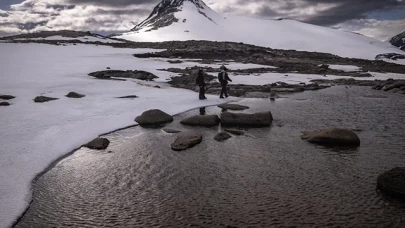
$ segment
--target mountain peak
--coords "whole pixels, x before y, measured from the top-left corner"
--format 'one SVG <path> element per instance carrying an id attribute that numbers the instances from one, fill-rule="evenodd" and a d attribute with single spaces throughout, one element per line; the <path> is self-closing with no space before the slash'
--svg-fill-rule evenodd
<path id="1" fill-rule="evenodd" d="M 178 18 L 174 17 L 174 13 L 181 11 L 183 6 L 186 2 L 193 4 L 197 8 L 200 13 L 206 9 L 207 5 L 201 0 L 162 0 L 153 10 L 149 17 L 135 27 L 130 31 L 138 31 L 142 29 L 148 27 L 151 31 L 159 28 L 168 26 L 175 22 L 178 22 Z"/>

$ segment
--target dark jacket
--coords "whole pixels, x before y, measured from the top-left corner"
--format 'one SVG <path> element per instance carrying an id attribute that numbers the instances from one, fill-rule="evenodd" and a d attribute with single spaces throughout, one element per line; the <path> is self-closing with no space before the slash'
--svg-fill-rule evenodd
<path id="1" fill-rule="evenodd" d="M 226 84 L 229 82 L 227 81 L 232 81 L 229 77 L 227 72 L 220 72 L 218 75 L 218 79 L 221 84 Z"/>
<path id="2" fill-rule="evenodd" d="M 204 80 L 204 76 L 202 71 L 199 71 L 198 75 L 196 79 L 196 84 L 200 86 L 205 86 L 206 84 Z"/>

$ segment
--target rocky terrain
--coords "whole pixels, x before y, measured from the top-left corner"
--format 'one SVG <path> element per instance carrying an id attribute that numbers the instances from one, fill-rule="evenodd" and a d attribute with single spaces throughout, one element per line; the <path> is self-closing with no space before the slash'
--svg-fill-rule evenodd
<path id="1" fill-rule="evenodd" d="M 395 46 L 400 48 L 400 49 L 405 51 L 405 31 L 393 37 L 389 40 L 390 43 Z"/>

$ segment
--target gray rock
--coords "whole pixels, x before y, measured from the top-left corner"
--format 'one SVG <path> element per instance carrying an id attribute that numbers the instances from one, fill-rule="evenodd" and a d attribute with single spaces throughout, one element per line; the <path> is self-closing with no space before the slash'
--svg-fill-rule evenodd
<path id="1" fill-rule="evenodd" d="M 50 102 L 48 101 L 58 100 L 58 98 L 55 98 L 43 96 L 37 96 L 34 100 L 34 102 L 39 103 Z"/>
<path id="2" fill-rule="evenodd" d="M 392 196 L 400 198 L 405 199 L 405 168 L 402 168 L 398 167 L 386 172 L 379 175 L 377 179 L 377 188 L 381 190 L 383 192 Z"/>
<path id="3" fill-rule="evenodd" d="M 329 128 L 331 129 L 326 129 L 318 131 L 307 133 L 301 136 L 301 139 L 306 140 L 311 143 L 321 144 L 325 145 L 342 146 L 359 146 L 360 144 L 360 140 L 356 133 L 350 130 L 345 129 L 333 128 Z"/>
<path id="4" fill-rule="evenodd" d="M 224 131 L 234 135 L 241 136 L 239 135 L 244 135 L 245 133 L 245 132 L 241 130 L 231 129 L 224 129 Z"/>
<path id="5" fill-rule="evenodd" d="M 98 150 L 102 150 L 106 149 L 109 145 L 110 141 L 108 139 L 104 138 L 97 138 L 93 140 L 85 145 L 85 147 L 92 149 Z"/>
<path id="6" fill-rule="evenodd" d="M 130 95 L 126 96 L 119 97 L 117 98 L 124 99 L 129 99 L 138 98 L 138 96 L 134 95 Z"/>
<path id="7" fill-rule="evenodd" d="M 141 116 L 136 117 L 135 121 L 139 123 L 142 127 L 160 127 L 164 125 L 166 123 L 172 122 L 174 118 L 170 115 L 162 111 L 157 109 L 152 109 L 154 110 L 149 110 L 144 112 Z"/>
<path id="8" fill-rule="evenodd" d="M 69 92 L 66 96 L 66 97 L 71 98 L 81 98 L 85 97 L 85 95 L 74 92 Z"/>
<path id="9" fill-rule="evenodd" d="M 99 79 L 103 79 L 120 78 L 130 78 L 149 81 L 159 77 L 149 72 L 143 71 L 139 71 L 135 70 L 131 71 L 131 70 L 126 71 L 116 70 L 104 70 L 106 71 L 101 71 L 90 73 L 89 76 L 91 76 L 95 77 Z"/>
<path id="10" fill-rule="evenodd" d="M 10 100 L 16 98 L 14 96 L 10 95 L 0 95 L 0 99 L 6 100 Z"/>
<path id="11" fill-rule="evenodd" d="M 202 135 L 200 133 L 190 132 L 186 132 L 184 133 L 180 133 L 174 142 L 174 143 L 171 144 L 171 148 L 176 151 L 180 151 L 185 150 L 189 148 L 193 147 L 198 144 L 201 143 L 202 139 Z"/>
<path id="12" fill-rule="evenodd" d="M 10 103 L 6 102 L 0 102 L 0 106 L 10 106 Z"/>
<path id="13" fill-rule="evenodd" d="M 249 107 L 241 105 L 235 104 L 220 104 L 222 105 L 218 105 L 218 107 L 223 109 L 230 110 L 244 110 L 249 109 Z"/>
<path id="14" fill-rule="evenodd" d="M 193 126 L 217 126 L 220 122 L 220 120 L 218 116 L 216 115 L 198 115 L 196 116 L 190 117 L 183 120 L 179 123 L 186 125 Z"/>
<path id="15" fill-rule="evenodd" d="M 167 133 L 173 134 L 182 132 L 179 130 L 166 128 L 162 130 L 165 131 Z"/>
<path id="16" fill-rule="evenodd" d="M 235 113 L 228 112 L 225 112 L 221 113 L 221 124 L 224 126 L 235 126 L 256 127 L 268 127 L 270 126 L 273 119 L 271 112 L 262 112 L 253 114 Z"/>
<path id="17" fill-rule="evenodd" d="M 231 135 L 226 132 L 221 132 L 217 134 L 214 138 L 215 140 L 221 142 L 226 140 L 232 137 Z"/>

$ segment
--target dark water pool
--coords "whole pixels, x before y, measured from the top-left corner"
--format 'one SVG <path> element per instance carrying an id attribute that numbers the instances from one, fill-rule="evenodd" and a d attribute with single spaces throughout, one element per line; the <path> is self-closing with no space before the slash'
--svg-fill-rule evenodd
<path id="1" fill-rule="evenodd" d="M 405 227 L 405 202 L 383 196 L 376 189 L 376 178 L 378 174 L 397 166 L 405 166 L 405 96 L 363 88 L 334 87 L 325 90 L 295 94 L 274 102 L 261 99 L 247 99 L 238 103 L 252 107 L 247 112 L 271 110 L 275 119 L 271 127 L 262 129 L 246 129 L 246 136 L 235 136 L 224 142 L 217 142 L 212 139 L 220 128 L 199 128 L 182 126 L 177 122 L 187 116 L 200 113 L 196 110 L 180 115 L 167 127 L 201 132 L 205 138 L 200 145 L 183 152 L 171 151 L 170 146 L 176 135 L 166 133 L 160 129 L 144 129 L 137 127 L 120 131 L 107 136 L 112 142 L 106 152 L 98 152 L 83 148 L 63 160 L 37 180 L 34 186 L 33 203 L 16 227 Z M 361 140 L 361 145 L 358 149 L 346 150 L 331 149 L 310 144 L 300 139 L 301 132 L 320 129 L 328 127 L 341 127 L 355 130 Z M 205 109 L 208 114 L 219 114 L 221 110 L 215 107 Z M 383 95 L 389 98 L 371 98 L 376 95 Z"/>

